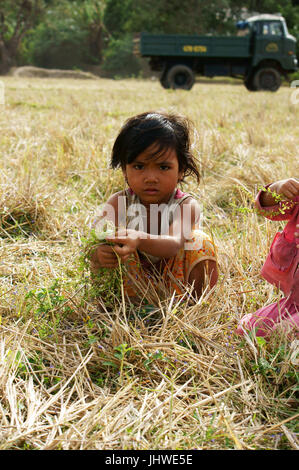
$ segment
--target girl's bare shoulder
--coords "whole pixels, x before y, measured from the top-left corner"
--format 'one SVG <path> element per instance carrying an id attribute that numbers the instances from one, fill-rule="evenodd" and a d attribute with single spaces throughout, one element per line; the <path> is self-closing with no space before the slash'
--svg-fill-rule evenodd
<path id="1" fill-rule="evenodd" d="M 118 207 L 118 202 L 120 197 L 125 197 L 125 191 L 123 190 L 119 191 L 118 192 L 111 195 L 106 202 L 106 204 L 109 204 L 116 208 Z"/>
<path id="2" fill-rule="evenodd" d="M 200 205 L 199 201 L 192 196 L 190 194 L 190 196 L 186 198 L 182 201 L 181 205 L 192 205 L 194 207 L 199 208 L 200 206 Z"/>

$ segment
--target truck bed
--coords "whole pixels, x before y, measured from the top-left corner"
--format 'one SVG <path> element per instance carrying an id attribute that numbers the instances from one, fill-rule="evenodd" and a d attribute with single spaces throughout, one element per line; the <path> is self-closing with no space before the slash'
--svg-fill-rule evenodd
<path id="1" fill-rule="evenodd" d="M 219 57 L 223 58 L 228 57 L 245 58 L 250 57 L 250 36 L 241 37 L 233 36 L 221 36 L 215 37 L 209 36 L 187 35 L 158 35 L 142 33 L 140 41 L 140 51 L 142 56 L 147 57 L 159 56 L 160 57 L 166 56 L 195 57 Z"/>

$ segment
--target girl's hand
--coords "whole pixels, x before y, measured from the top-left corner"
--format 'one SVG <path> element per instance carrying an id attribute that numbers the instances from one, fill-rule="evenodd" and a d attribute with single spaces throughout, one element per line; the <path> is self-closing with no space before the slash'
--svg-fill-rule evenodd
<path id="1" fill-rule="evenodd" d="M 118 261 L 117 256 L 114 251 L 114 247 L 107 245 L 102 244 L 97 247 L 93 252 L 91 256 L 91 271 L 95 273 L 96 273 L 98 269 L 102 267 L 109 268 L 114 268 L 118 267 Z"/>
<path id="2" fill-rule="evenodd" d="M 294 199 L 297 196 L 299 196 L 299 182 L 297 179 L 293 178 L 288 178 L 290 179 L 281 180 L 274 183 L 269 186 L 269 188 L 271 191 L 283 196 L 287 199 L 290 200 Z"/>
<path id="3" fill-rule="evenodd" d="M 108 237 L 109 242 L 116 243 L 116 245 L 112 247 L 120 257 L 122 262 L 126 261 L 132 253 L 133 254 L 137 250 L 140 244 L 140 233 L 135 230 L 130 229 L 126 230 L 122 230 L 118 231 L 116 237 Z M 121 244 L 123 246 L 118 246 Z"/>

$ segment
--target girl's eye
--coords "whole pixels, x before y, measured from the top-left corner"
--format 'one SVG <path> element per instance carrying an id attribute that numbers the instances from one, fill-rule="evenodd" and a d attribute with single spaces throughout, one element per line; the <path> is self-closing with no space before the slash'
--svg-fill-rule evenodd
<path id="1" fill-rule="evenodd" d="M 143 169 L 143 165 L 141 164 L 135 164 L 134 167 L 134 169 L 140 170 Z"/>
<path id="2" fill-rule="evenodd" d="M 165 170 L 164 171 L 169 169 L 170 167 L 166 165 L 161 165 L 160 168 L 161 170 Z"/>

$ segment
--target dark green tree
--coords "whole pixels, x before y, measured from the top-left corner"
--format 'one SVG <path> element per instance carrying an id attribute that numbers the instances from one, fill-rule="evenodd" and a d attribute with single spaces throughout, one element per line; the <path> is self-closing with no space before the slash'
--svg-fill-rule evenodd
<path id="1" fill-rule="evenodd" d="M 145 31 L 153 33 L 197 34 L 202 34 L 210 32 L 224 32 L 231 27 L 230 6 L 230 0 L 212 0 L 208 2 L 205 0 L 173 0 L 170 2 L 166 0 L 155 1 L 149 0 L 107 0 L 104 18 L 105 24 L 113 37 L 120 37 L 125 33 L 136 33 L 141 31 Z"/>
<path id="2" fill-rule="evenodd" d="M 105 26 L 113 38 L 119 38 L 123 36 L 129 32 L 130 26 L 129 26 L 131 17 L 133 13 L 134 5 L 134 0 L 106 0 L 106 4 L 104 14 L 104 22 Z"/>
<path id="3" fill-rule="evenodd" d="M 26 33 L 38 23 L 50 2 L 48 2 L 41 0 L 16 0 L 13 2 L 10 0 L 0 0 L 0 74 L 5 74 L 12 66 L 16 65 L 16 60 L 20 45 Z"/>
<path id="4" fill-rule="evenodd" d="M 44 16 L 42 21 L 31 31 L 28 34 L 24 41 L 22 49 L 22 61 L 26 63 L 31 63 L 38 66 L 48 68 L 64 68 L 83 67 L 88 64 L 97 64 L 101 62 L 104 44 L 103 39 L 105 34 L 105 27 L 103 21 L 103 17 L 105 2 L 104 0 L 57 0 L 53 8 L 49 9 Z"/>
<path id="5" fill-rule="evenodd" d="M 17 65 L 17 62 L 24 64 L 25 63 L 46 67 L 58 67 L 65 68 L 82 65 L 82 63 L 100 63 L 104 47 L 103 40 L 106 33 L 103 19 L 105 0 L 14 0 L 0 0 L 0 73 L 4 74 L 13 66 Z"/>

